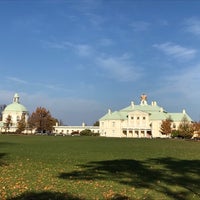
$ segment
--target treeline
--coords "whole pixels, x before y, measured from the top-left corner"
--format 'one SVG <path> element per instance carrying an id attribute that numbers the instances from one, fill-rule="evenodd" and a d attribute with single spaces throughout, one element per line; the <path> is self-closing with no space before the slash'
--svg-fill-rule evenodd
<path id="1" fill-rule="evenodd" d="M 16 134 L 20 134 L 26 132 L 32 132 L 32 131 L 40 133 L 50 133 L 53 131 L 53 127 L 58 121 L 56 118 L 52 117 L 50 111 L 49 111 L 45 108 L 41 107 L 37 107 L 35 112 L 34 112 L 29 116 L 28 120 L 26 119 L 25 118 L 25 114 L 22 114 L 21 118 L 18 120 L 17 124 L 17 128 L 15 132 Z M 13 124 L 11 115 L 8 115 L 7 119 L 6 117 L 6 121 L 4 124 L 5 133 L 11 132 L 10 131 L 10 130 Z"/>
<path id="2" fill-rule="evenodd" d="M 181 138 L 188 139 L 195 138 L 199 139 L 200 137 L 200 122 L 192 122 L 192 123 L 188 120 L 186 116 L 184 116 L 181 122 L 177 128 L 176 125 L 171 118 L 167 118 L 167 119 L 162 121 L 160 130 L 163 135 L 171 136 L 173 138 Z"/>
<path id="3" fill-rule="evenodd" d="M 13 133 L 11 128 L 13 124 L 11 115 L 8 115 L 4 124 L 4 129 L 6 131 L 1 133 L 17 134 L 22 134 L 26 133 L 33 134 L 37 133 L 44 134 L 53 134 L 54 130 L 54 126 L 59 122 L 56 118 L 52 117 L 51 113 L 47 109 L 42 107 L 38 107 L 29 117 L 27 121 L 25 114 L 23 114 L 17 123 L 17 128 L 15 132 L 14 131 Z M 86 129 L 80 132 L 73 132 L 72 135 L 91 136 L 99 136 L 99 133 L 95 133 L 93 132 L 89 129 Z M 99 126 L 99 121 L 94 122 L 94 126 Z"/>

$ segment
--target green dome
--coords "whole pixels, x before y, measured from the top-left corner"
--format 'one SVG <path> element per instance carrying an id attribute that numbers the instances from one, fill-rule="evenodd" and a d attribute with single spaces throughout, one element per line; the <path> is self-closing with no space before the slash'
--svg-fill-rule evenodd
<path id="1" fill-rule="evenodd" d="M 21 104 L 15 102 L 11 104 L 10 104 L 6 107 L 4 111 L 8 111 L 21 112 L 27 112 L 29 111 L 25 108 L 27 107 L 25 107 Z"/>
<path id="2" fill-rule="evenodd" d="M 13 102 L 13 103 L 8 105 L 4 110 L 4 112 L 12 111 L 17 112 L 28 112 L 28 110 L 23 105 L 19 103 L 19 95 L 17 93 L 14 95 Z"/>

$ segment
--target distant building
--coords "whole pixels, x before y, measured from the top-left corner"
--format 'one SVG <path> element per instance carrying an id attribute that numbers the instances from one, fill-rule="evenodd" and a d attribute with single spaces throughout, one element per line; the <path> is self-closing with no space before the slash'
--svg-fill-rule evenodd
<path id="1" fill-rule="evenodd" d="M 0 123 L 0 132 L 5 131 L 5 126 L 4 126 L 7 120 L 8 116 L 12 117 L 11 118 L 11 124 L 8 131 L 13 132 L 15 132 L 17 128 L 17 124 L 20 120 L 23 114 L 25 117 L 25 121 L 29 120 L 28 119 L 29 113 L 25 106 L 21 105 L 19 99 L 19 95 L 16 93 L 13 98 L 13 103 L 10 104 L 5 107 L 2 113 L 2 121 Z"/>
<path id="2" fill-rule="evenodd" d="M 168 118 L 172 118 L 172 129 L 178 129 L 179 125 L 185 116 L 191 123 L 193 121 L 184 109 L 181 113 L 169 113 L 162 108 L 163 107 L 158 106 L 154 100 L 150 106 L 147 102 L 147 96 L 143 94 L 140 100 L 141 100 L 139 105 L 135 105 L 133 101 L 129 106 L 118 111 L 113 112 L 109 109 L 107 114 L 106 114 L 99 120 L 100 124 L 100 136 L 111 137 L 120 137 L 141 138 L 160 137 L 162 138 L 167 136 L 163 135 L 160 131 L 162 121 Z"/>
<path id="3" fill-rule="evenodd" d="M 57 123 L 55 127 L 54 125 L 54 131 L 55 135 L 61 135 L 65 136 L 69 135 L 78 134 L 82 131 L 86 129 L 92 130 L 90 131 L 93 133 L 99 133 L 99 126 L 86 126 L 85 123 L 82 123 L 82 126 L 59 126 Z"/>
<path id="4" fill-rule="evenodd" d="M 144 138 L 159 137 L 163 138 L 167 136 L 161 133 L 160 128 L 163 120 L 170 118 L 172 121 L 172 129 L 177 130 L 183 118 L 186 117 L 189 122 L 193 122 L 191 118 L 184 109 L 181 113 L 170 113 L 165 110 L 161 107 L 157 105 L 156 101 L 154 101 L 149 105 L 147 102 L 147 96 L 143 94 L 140 98 L 140 104 L 136 105 L 133 101 L 129 106 L 117 111 L 113 112 L 109 109 L 107 114 L 99 119 L 99 126 L 86 126 L 83 122 L 82 126 L 59 126 L 57 123 L 54 127 L 54 131 L 55 135 L 71 135 L 79 133 L 84 130 L 87 129 L 91 130 L 94 133 L 98 133 L 104 137 L 117 137 L 140 138 Z M 2 115 L 2 121 L 0 121 L 0 132 L 6 132 L 5 125 L 9 115 L 11 118 L 11 124 L 8 131 L 11 132 L 15 132 L 17 129 L 17 125 L 23 115 L 25 116 L 26 123 L 28 121 L 29 113 L 25 106 L 22 105 L 19 100 L 19 95 L 16 93 L 13 98 L 13 102 L 7 106 L 3 105 L 0 106 L 0 112 Z M 26 133 L 32 133 L 27 130 L 26 129 Z"/>

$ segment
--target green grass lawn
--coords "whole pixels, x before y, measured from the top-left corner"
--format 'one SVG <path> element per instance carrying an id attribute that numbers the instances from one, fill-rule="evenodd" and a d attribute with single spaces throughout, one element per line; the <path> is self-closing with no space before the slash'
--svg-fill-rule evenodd
<path id="1" fill-rule="evenodd" d="M 172 199 L 183 200 L 200 199 L 200 143 L 193 141 L 162 139 L 133 139 L 90 137 L 65 137 L 43 136 L 24 136 L 0 135 L 0 200 L 43 200 L 47 199 L 52 200 L 63 200 L 70 199 L 83 200 L 98 199 L 117 200 L 134 199 L 163 200 Z"/>

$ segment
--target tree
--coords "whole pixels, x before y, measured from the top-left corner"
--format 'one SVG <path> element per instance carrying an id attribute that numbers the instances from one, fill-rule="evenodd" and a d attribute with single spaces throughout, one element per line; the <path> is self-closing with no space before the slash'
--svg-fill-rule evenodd
<path id="1" fill-rule="evenodd" d="M 53 130 L 53 125 L 54 127 L 57 121 L 58 123 L 58 120 L 52 117 L 50 112 L 45 108 L 41 107 L 38 107 L 35 112 L 33 112 L 29 118 L 28 123 L 30 129 L 36 129 L 36 131 L 41 133 L 52 132 Z"/>
<path id="2" fill-rule="evenodd" d="M 183 119 L 182 119 L 178 129 L 179 131 L 179 135 L 184 138 L 188 139 L 192 137 L 193 135 L 194 130 L 193 129 L 192 125 L 188 120 L 186 116 L 184 116 Z"/>
<path id="3" fill-rule="evenodd" d="M 26 128 L 26 125 L 25 114 L 22 114 L 21 118 L 18 123 L 17 126 L 16 134 L 17 132 L 17 134 L 21 134 Z"/>
<path id="4" fill-rule="evenodd" d="M 161 133 L 165 135 L 170 135 L 172 132 L 171 124 L 172 122 L 171 118 L 166 118 L 168 119 L 162 120 L 162 121 L 160 129 Z"/>
<path id="5" fill-rule="evenodd" d="M 200 139 L 200 120 L 199 122 L 195 122 L 192 124 L 194 133 L 194 137 L 199 137 Z"/>
<path id="6" fill-rule="evenodd" d="M 12 119 L 11 115 L 8 115 L 6 119 L 6 122 L 4 123 L 4 127 L 6 131 L 7 132 L 10 128 L 11 125 L 12 127 Z"/>
<path id="7" fill-rule="evenodd" d="M 97 121 L 92 125 L 95 126 L 99 126 L 99 121 Z"/>

